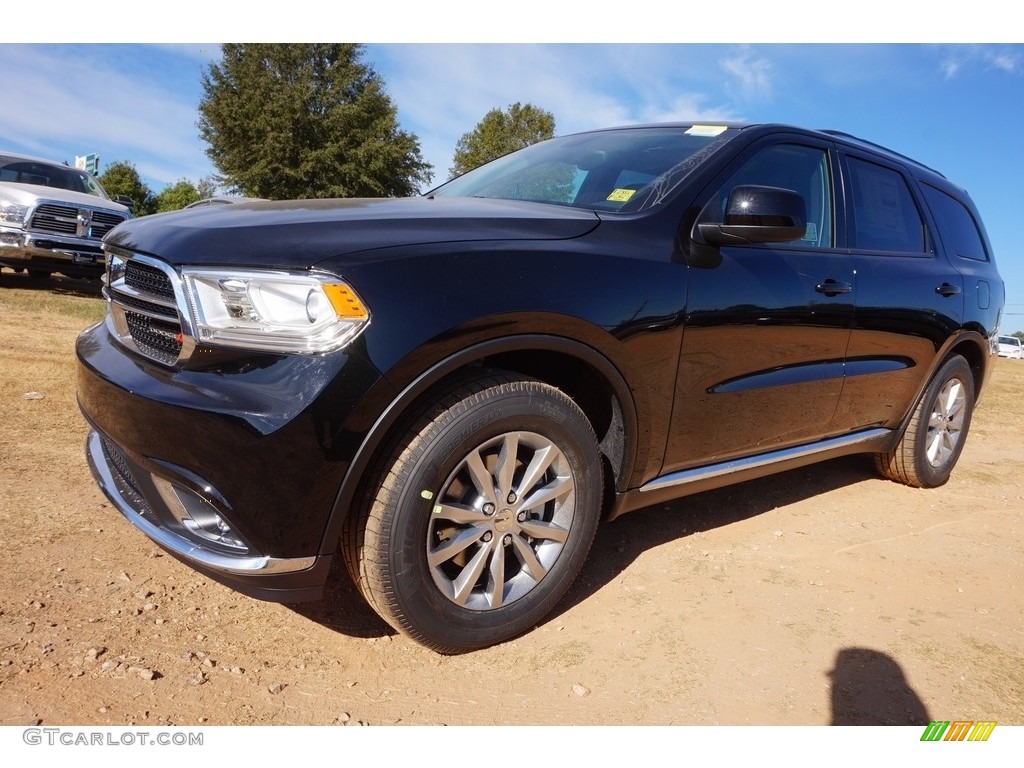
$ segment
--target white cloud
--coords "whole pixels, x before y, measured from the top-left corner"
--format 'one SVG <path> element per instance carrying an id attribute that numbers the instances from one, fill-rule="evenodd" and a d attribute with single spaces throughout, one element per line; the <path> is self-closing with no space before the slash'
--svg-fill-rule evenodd
<path id="1" fill-rule="evenodd" d="M 769 100 L 772 94 L 772 86 L 773 66 L 769 60 L 756 54 L 752 49 L 744 48 L 736 53 L 722 60 L 720 65 L 730 78 L 726 86 L 728 92 L 732 93 L 740 100 L 747 102 L 761 102 Z"/>
<path id="2" fill-rule="evenodd" d="M 0 111 L 0 134 L 7 141 L 34 153 L 60 160 L 73 160 L 69 155 L 100 151 L 102 163 L 125 159 L 134 163 L 142 176 L 169 183 L 185 175 L 196 179 L 210 171 L 198 138 L 196 105 L 182 99 L 181 95 L 155 78 L 138 73 L 130 57 L 135 51 L 120 49 L 121 60 L 99 61 L 90 47 L 0 45 L 0 71 L 4 72 L 5 101 L 18 107 Z"/>
<path id="3" fill-rule="evenodd" d="M 693 119 L 728 119 L 736 116 L 723 97 L 699 90 L 705 86 L 713 93 L 715 79 L 708 48 L 703 46 L 530 45 L 414 45 L 370 46 L 367 58 L 384 77 L 389 93 L 399 108 L 402 125 L 419 136 L 424 157 L 435 166 L 435 184 L 445 180 L 456 142 L 492 108 L 504 108 L 515 102 L 529 102 L 555 114 L 558 134 L 622 124 Z"/>
<path id="4" fill-rule="evenodd" d="M 944 47 L 945 56 L 940 65 L 944 76 L 948 79 L 972 70 L 990 71 L 996 70 L 1013 75 L 1024 73 L 1024 51 L 1018 46 L 957 45 Z"/>

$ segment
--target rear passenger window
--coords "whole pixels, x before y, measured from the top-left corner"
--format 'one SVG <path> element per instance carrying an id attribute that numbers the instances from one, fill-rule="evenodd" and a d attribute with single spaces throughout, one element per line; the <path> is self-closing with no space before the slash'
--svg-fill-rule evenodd
<path id="1" fill-rule="evenodd" d="M 960 257 L 983 261 L 988 261 L 987 252 L 974 217 L 960 201 L 937 189 L 926 185 L 922 185 L 926 201 L 934 216 L 944 244 L 948 251 Z"/>
<path id="2" fill-rule="evenodd" d="M 921 253 L 925 251 L 925 228 L 916 204 L 903 176 L 891 169 L 852 157 L 847 159 L 850 175 L 854 225 L 854 247 L 867 250 Z"/>

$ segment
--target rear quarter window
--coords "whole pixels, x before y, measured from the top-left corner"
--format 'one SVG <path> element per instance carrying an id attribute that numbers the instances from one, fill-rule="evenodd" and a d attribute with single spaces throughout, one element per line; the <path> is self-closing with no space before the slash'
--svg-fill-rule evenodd
<path id="1" fill-rule="evenodd" d="M 928 205 L 936 221 L 937 226 L 947 252 L 960 257 L 981 261 L 988 261 L 988 254 L 974 217 L 964 204 L 950 195 L 929 185 L 923 184 L 922 189 Z"/>

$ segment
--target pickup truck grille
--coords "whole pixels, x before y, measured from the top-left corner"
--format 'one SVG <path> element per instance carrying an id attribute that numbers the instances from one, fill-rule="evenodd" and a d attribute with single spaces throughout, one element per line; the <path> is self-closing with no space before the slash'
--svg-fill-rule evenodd
<path id="1" fill-rule="evenodd" d="M 43 203 L 36 208 L 29 223 L 29 230 L 34 233 L 87 238 L 99 240 L 127 217 L 119 214 L 87 208 L 47 203 Z"/>
<path id="2" fill-rule="evenodd" d="M 110 301 L 110 311 L 116 333 L 122 342 L 146 357 L 166 365 L 173 365 L 180 359 L 184 343 L 183 326 L 176 302 L 174 282 L 178 278 L 172 269 L 155 266 L 155 260 L 143 261 L 136 257 L 123 261 L 123 268 L 118 270 L 112 280 L 109 272 L 105 280 L 104 293 Z"/>

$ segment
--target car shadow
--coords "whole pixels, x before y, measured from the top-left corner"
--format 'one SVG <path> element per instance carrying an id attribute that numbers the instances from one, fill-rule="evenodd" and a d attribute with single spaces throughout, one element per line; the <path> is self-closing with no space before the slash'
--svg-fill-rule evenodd
<path id="1" fill-rule="evenodd" d="M 399 634 L 378 616 L 361 595 L 349 576 L 340 552 L 333 560 L 329 574 L 324 597 L 321 601 L 289 604 L 286 606 L 296 613 L 326 628 L 347 636 L 357 638 L 376 638 Z"/>
<path id="2" fill-rule="evenodd" d="M 0 289 L 9 288 L 46 292 L 57 295 L 90 298 L 102 298 L 101 290 L 102 286 L 100 279 L 72 278 L 56 273 L 47 278 L 33 278 L 25 272 L 19 273 L 5 267 L 0 272 Z"/>
<path id="3" fill-rule="evenodd" d="M 842 487 L 878 477 L 869 459 L 863 456 L 840 458 L 715 490 L 632 512 L 614 521 L 601 525 L 583 570 L 572 588 L 545 621 L 550 621 L 590 597 L 612 581 L 643 553 L 661 544 L 717 528 Z M 290 608 L 301 615 L 341 634 L 364 638 L 397 634 L 366 603 L 350 579 L 339 554 L 333 563 L 324 599 L 320 602 L 292 604 Z"/>
<path id="4" fill-rule="evenodd" d="M 585 600 L 612 581 L 643 553 L 665 543 L 732 524 L 833 490 L 878 477 L 869 457 L 855 454 L 697 494 L 634 511 L 600 527 L 588 558 L 578 579 L 556 609 L 547 617 L 548 621 Z"/>

